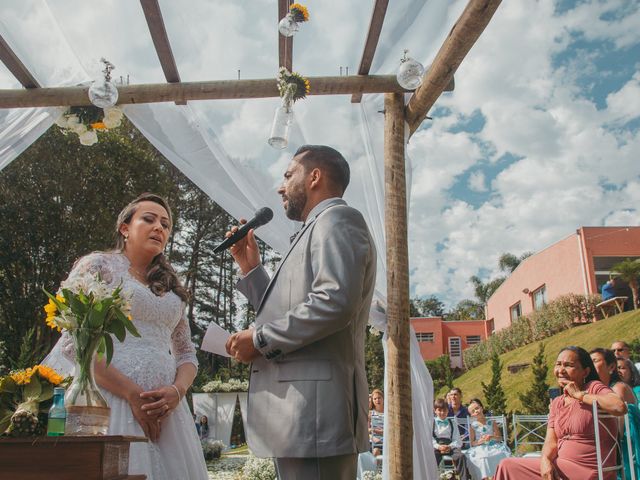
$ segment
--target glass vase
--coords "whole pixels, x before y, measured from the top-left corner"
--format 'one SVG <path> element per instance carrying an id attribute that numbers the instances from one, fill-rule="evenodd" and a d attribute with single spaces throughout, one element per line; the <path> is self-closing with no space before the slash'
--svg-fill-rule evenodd
<path id="1" fill-rule="evenodd" d="M 70 332 L 73 339 L 75 350 L 75 366 L 73 380 L 65 395 L 65 405 L 67 412 L 67 417 L 65 427 L 65 435 L 106 435 L 109 427 L 110 409 L 106 401 L 95 382 L 94 365 L 94 357 L 103 334 L 102 332 L 88 329 L 78 329 Z"/>
<path id="2" fill-rule="evenodd" d="M 278 28 L 280 34 L 286 37 L 292 37 L 298 32 L 299 28 L 299 24 L 295 20 L 292 13 L 290 12 L 283 17 L 279 23 Z"/>
<path id="3" fill-rule="evenodd" d="M 276 109 L 270 135 L 268 142 L 271 147 L 278 149 L 283 149 L 287 147 L 290 128 L 293 122 L 293 113 L 292 102 L 284 100 L 281 105 Z"/>

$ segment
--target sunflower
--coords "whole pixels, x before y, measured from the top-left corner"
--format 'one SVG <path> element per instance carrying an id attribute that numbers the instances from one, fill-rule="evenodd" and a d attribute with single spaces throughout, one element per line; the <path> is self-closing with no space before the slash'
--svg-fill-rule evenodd
<path id="1" fill-rule="evenodd" d="M 33 375 L 34 371 L 32 368 L 27 368 L 27 369 L 14 372 L 10 374 L 10 378 L 18 385 L 25 385 L 30 383 L 32 375 Z"/>
<path id="2" fill-rule="evenodd" d="M 60 375 L 53 369 L 45 365 L 36 365 L 32 370 L 37 371 L 40 378 L 45 380 L 55 386 L 60 384 L 63 380 L 63 377 Z"/>
<path id="3" fill-rule="evenodd" d="M 294 20 L 297 22 L 305 22 L 309 20 L 309 16 L 308 9 L 304 6 L 298 3 L 295 3 L 290 6 L 290 12 L 293 16 Z"/>

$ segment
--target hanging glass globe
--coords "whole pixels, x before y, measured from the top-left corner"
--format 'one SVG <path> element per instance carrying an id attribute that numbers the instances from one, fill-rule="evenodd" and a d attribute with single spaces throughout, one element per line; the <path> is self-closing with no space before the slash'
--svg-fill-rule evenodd
<path id="1" fill-rule="evenodd" d="M 278 28 L 280 34 L 286 37 L 292 37 L 298 32 L 299 28 L 299 24 L 294 18 L 293 14 L 290 12 L 283 17 L 279 23 Z"/>
<path id="2" fill-rule="evenodd" d="M 89 98 L 92 104 L 100 108 L 106 108 L 114 106 L 117 102 L 119 94 L 115 85 L 111 82 L 106 80 L 97 81 L 92 84 L 88 92 Z"/>
<path id="3" fill-rule="evenodd" d="M 422 64 L 410 57 L 407 57 L 408 50 L 405 50 L 403 58 L 401 60 L 401 64 L 397 73 L 397 81 L 400 86 L 408 90 L 414 90 L 422 84 L 423 77 L 425 70 Z"/>

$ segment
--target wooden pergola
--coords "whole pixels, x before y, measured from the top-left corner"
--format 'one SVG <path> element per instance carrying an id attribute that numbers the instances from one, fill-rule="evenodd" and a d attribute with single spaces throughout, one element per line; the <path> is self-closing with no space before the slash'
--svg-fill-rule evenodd
<path id="1" fill-rule="evenodd" d="M 365 93 L 384 93 L 385 232 L 387 245 L 387 316 L 388 323 L 387 400 L 386 410 L 389 426 L 385 434 L 385 447 L 389 453 L 388 467 L 391 480 L 405 480 L 413 478 L 413 437 L 409 339 L 409 281 L 405 160 L 405 127 L 411 136 L 416 131 L 442 92 L 453 89 L 453 77 L 460 64 L 490 21 L 502 0 L 470 0 L 439 50 L 422 83 L 405 106 L 404 92 L 393 75 L 369 75 L 388 5 L 388 0 L 376 0 L 357 76 L 309 77 L 312 88 L 309 95 L 351 95 L 351 102 L 358 103 Z M 240 99 L 279 97 L 275 79 L 191 82 L 181 81 L 166 30 L 158 0 L 139 0 L 167 83 L 118 86 L 118 104 L 140 104 L 172 101 L 179 105 L 191 100 Z M 25 89 L 0 91 L 0 108 L 12 108 L 89 105 L 88 87 L 43 88 L 0 35 L 0 59 Z M 278 35 L 279 65 L 292 70 L 293 39 Z M 288 11 L 291 0 L 278 0 L 277 23 Z"/>

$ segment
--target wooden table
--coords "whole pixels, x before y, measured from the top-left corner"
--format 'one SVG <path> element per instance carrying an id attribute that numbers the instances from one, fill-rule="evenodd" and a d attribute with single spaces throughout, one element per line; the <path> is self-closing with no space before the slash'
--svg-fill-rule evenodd
<path id="1" fill-rule="evenodd" d="M 147 475 L 128 475 L 129 447 L 131 442 L 147 442 L 146 437 L 130 436 L 62 436 L 58 437 L 0 438 L 0 480 L 126 480 L 145 480 Z"/>
<path id="2" fill-rule="evenodd" d="M 608 318 L 611 311 L 614 314 L 619 313 L 623 313 L 624 307 L 628 297 L 624 296 L 617 296 L 619 297 L 614 297 L 599 303 L 595 306 L 600 309 L 604 318 Z"/>

